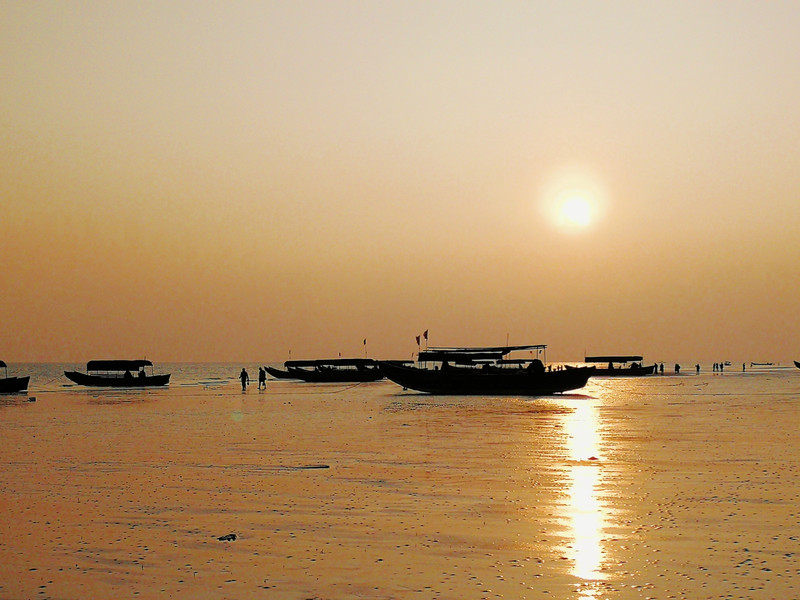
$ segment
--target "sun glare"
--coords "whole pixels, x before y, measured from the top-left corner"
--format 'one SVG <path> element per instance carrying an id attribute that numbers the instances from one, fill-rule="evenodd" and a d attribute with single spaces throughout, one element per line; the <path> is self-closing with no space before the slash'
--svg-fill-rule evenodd
<path id="1" fill-rule="evenodd" d="M 546 182 L 540 192 L 540 205 L 544 214 L 552 224 L 565 231 L 581 231 L 594 226 L 601 218 L 605 202 L 605 193 L 597 178 L 583 169 L 571 168 L 555 173 L 550 180 Z"/>
<path id="2" fill-rule="evenodd" d="M 562 201 L 559 210 L 559 214 L 562 224 L 567 225 L 581 227 L 586 227 L 591 223 L 592 209 L 590 201 L 584 195 L 571 195 Z"/>

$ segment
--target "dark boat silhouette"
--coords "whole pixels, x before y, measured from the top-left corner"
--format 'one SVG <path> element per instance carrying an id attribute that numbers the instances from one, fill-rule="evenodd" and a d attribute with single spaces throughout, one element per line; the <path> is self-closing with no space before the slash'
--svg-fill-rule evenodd
<path id="1" fill-rule="evenodd" d="M 656 370 L 656 365 L 644 366 L 642 363 L 644 357 L 636 355 L 608 355 L 604 356 L 586 356 L 584 362 L 590 364 L 603 364 L 608 366 L 602 367 L 596 366 L 594 376 L 603 377 L 630 377 L 652 375 Z"/>
<path id="2" fill-rule="evenodd" d="M 29 383 L 30 378 L 29 376 L 19 377 L 8 377 L 8 371 L 6 363 L 0 359 L 0 366 L 5 370 L 5 377 L 0 380 L 0 393 L 16 393 L 26 391 Z"/>
<path id="3" fill-rule="evenodd" d="M 152 361 L 144 359 L 135 360 L 95 360 L 87 362 L 87 374 L 75 371 L 64 371 L 65 376 L 72 381 L 80 385 L 96 387 L 147 387 L 168 385 L 171 374 L 154 374 Z M 145 367 L 150 367 L 151 374 L 146 374 Z"/>
<path id="4" fill-rule="evenodd" d="M 800 368 L 800 362 L 798 361 L 794 361 L 795 366 L 798 368 Z"/>
<path id="5" fill-rule="evenodd" d="M 361 382 L 376 381 L 384 378 L 377 360 L 365 358 L 338 358 L 336 359 L 299 360 L 291 360 L 284 362 L 285 371 L 271 367 L 265 367 L 268 373 L 274 377 L 284 379 L 296 379 L 308 382 L 326 383 L 331 382 Z"/>
<path id="6" fill-rule="evenodd" d="M 537 354 L 545 349 L 546 345 L 525 345 L 498 347 L 449 347 L 431 348 L 419 353 L 417 366 L 398 361 L 380 361 L 380 367 L 386 377 L 404 388 L 439 395 L 514 395 L 537 396 L 551 395 L 582 388 L 595 371 L 595 367 L 578 367 L 570 369 L 549 370 L 540 359 L 511 359 L 505 358 L 513 351 L 537 350 Z"/>

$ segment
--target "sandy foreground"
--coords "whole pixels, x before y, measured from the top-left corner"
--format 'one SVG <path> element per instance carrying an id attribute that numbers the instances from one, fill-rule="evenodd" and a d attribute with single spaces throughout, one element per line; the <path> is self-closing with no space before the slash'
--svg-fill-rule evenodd
<path id="1" fill-rule="evenodd" d="M 798 598 L 800 587 L 800 372 L 775 376 L 708 375 L 637 380 L 592 380 L 580 395 L 546 399 L 435 397 L 405 393 L 388 381 L 349 387 L 271 381 L 267 391 L 241 393 L 234 385 L 100 393 L 74 389 L 0 400 L 0 598 L 270 598 L 281 599 L 400 598 Z"/>

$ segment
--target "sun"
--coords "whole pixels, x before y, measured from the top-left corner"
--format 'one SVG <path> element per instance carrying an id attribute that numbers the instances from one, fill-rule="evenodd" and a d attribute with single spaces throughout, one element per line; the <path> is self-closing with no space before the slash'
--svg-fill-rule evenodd
<path id="1" fill-rule="evenodd" d="M 592 218 L 592 204 L 588 197 L 584 194 L 574 194 L 568 196 L 561 201 L 558 210 L 559 220 L 562 225 L 582 228 L 590 225 Z"/>
<path id="2" fill-rule="evenodd" d="M 602 219 L 605 210 L 607 194 L 598 177 L 585 168 L 563 168 L 544 181 L 539 193 L 539 204 L 542 216 L 554 226 L 566 232 L 578 232 L 587 231 L 596 227 Z"/>

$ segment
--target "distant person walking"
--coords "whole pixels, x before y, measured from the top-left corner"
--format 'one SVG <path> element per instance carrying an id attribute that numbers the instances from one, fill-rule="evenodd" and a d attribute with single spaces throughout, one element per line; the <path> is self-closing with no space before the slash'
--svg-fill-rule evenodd
<path id="1" fill-rule="evenodd" d="M 699 363 L 695 365 L 696 369 L 696 374 L 700 374 L 700 367 Z"/>
<path id="2" fill-rule="evenodd" d="M 680 365 L 676 363 L 675 366 L 675 373 L 678 374 L 680 373 Z"/>
<path id="3" fill-rule="evenodd" d="M 246 391 L 247 386 L 249 383 L 250 379 L 248 374 L 245 368 L 243 368 L 239 376 L 239 378 L 241 381 L 242 387 L 242 391 Z"/>
<path id="4" fill-rule="evenodd" d="M 662 363 L 660 363 L 659 370 L 660 370 L 660 374 L 663 375 L 664 373 L 664 364 Z"/>
<path id="5" fill-rule="evenodd" d="M 263 384 L 263 389 L 266 389 L 266 371 L 263 367 L 259 367 L 258 382 L 258 389 L 261 390 Z"/>

